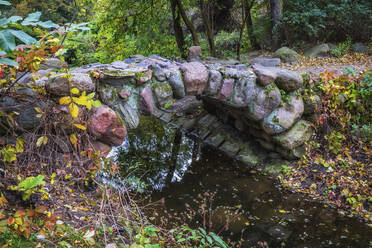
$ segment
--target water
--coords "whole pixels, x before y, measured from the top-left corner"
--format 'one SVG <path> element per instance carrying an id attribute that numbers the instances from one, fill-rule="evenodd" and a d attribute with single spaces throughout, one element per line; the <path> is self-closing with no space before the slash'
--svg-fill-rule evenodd
<path id="1" fill-rule="evenodd" d="M 326 205 L 314 202 L 300 195 L 287 192 L 275 184 L 275 180 L 263 175 L 232 159 L 211 147 L 201 144 L 175 129 L 164 125 L 159 121 L 152 119 L 146 118 L 141 121 L 140 127 L 135 130 L 130 130 L 127 141 L 117 152 L 117 158 L 121 165 L 123 177 L 134 178 L 131 182 L 135 184 L 138 180 L 143 183 L 140 188 L 146 188 L 150 194 L 153 202 L 159 201 L 163 203 L 156 207 L 161 217 L 167 216 L 174 221 L 181 223 L 186 222 L 194 227 L 204 227 L 220 233 L 224 238 L 237 242 L 243 240 L 241 247 L 253 247 L 260 241 L 268 243 L 269 247 L 372 247 L 372 228 L 361 222 L 356 218 L 342 215 L 336 210 Z M 205 212 L 206 221 L 203 221 L 201 210 L 203 202 L 208 206 Z"/>

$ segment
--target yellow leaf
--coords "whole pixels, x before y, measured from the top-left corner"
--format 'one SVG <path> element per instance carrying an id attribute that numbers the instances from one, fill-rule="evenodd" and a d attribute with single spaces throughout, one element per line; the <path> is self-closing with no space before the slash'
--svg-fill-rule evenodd
<path id="1" fill-rule="evenodd" d="M 60 98 L 59 102 L 61 106 L 62 105 L 67 105 L 71 103 L 71 97 L 68 96 Z"/>
<path id="2" fill-rule="evenodd" d="M 73 144 L 75 144 L 77 141 L 76 135 L 75 134 L 71 134 L 70 137 L 70 142 Z"/>
<path id="3" fill-rule="evenodd" d="M 78 104 L 80 105 L 87 106 L 88 102 L 88 98 L 85 96 L 80 96 L 79 98 L 73 97 L 73 101 Z"/>
<path id="4" fill-rule="evenodd" d="M 72 102 L 69 106 L 70 115 L 74 118 L 77 118 L 79 114 L 79 109 L 77 105 L 73 103 Z"/>
<path id="5" fill-rule="evenodd" d="M 279 210 L 280 213 L 286 213 L 286 211 L 284 210 Z"/>
<path id="6" fill-rule="evenodd" d="M 80 90 L 79 92 L 79 89 L 75 88 L 72 88 L 70 92 L 73 94 L 79 94 Z"/>
<path id="7" fill-rule="evenodd" d="M 37 147 L 39 147 L 43 144 L 44 145 L 46 145 L 48 141 L 48 138 L 45 136 L 41 136 L 43 137 L 39 137 L 36 143 Z"/>
<path id="8" fill-rule="evenodd" d="M 86 127 L 80 124 L 74 124 L 74 126 L 82 130 L 86 130 Z"/>

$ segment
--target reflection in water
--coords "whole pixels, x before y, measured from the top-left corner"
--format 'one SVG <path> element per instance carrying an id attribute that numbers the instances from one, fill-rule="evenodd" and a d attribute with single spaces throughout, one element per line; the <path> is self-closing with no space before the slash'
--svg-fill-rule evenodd
<path id="1" fill-rule="evenodd" d="M 252 247 L 260 241 L 267 241 L 270 247 L 370 247 L 372 234 L 371 228 L 355 219 L 339 215 L 337 211 L 329 207 L 309 201 L 300 195 L 283 192 L 273 185 L 273 180 L 260 175 L 238 162 L 207 146 L 199 148 L 199 144 L 188 138 L 178 130 L 164 126 L 161 122 L 145 118 L 138 129 L 130 130 L 128 141 L 119 149 L 117 157 L 122 167 L 122 175 L 140 177 L 149 187 L 154 189 L 152 196 L 153 201 L 164 199 L 164 206 L 159 207 L 158 212 L 170 212 L 176 215 L 187 211 L 200 209 L 200 205 L 194 201 L 207 193 L 207 197 L 213 196 L 213 210 L 211 226 L 218 231 L 225 220 L 232 214 L 239 215 L 229 225 L 228 230 L 220 233 L 226 237 L 236 241 L 243 237 L 244 241 L 242 247 Z M 198 218 L 193 218 L 190 224 L 198 227 L 203 222 Z M 132 166 L 139 162 L 141 166 Z"/>

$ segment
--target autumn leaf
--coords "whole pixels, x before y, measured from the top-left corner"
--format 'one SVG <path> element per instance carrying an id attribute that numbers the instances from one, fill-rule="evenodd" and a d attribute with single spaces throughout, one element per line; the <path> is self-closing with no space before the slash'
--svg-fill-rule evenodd
<path id="1" fill-rule="evenodd" d="M 48 141 L 48 138 L 45 136 L 41 136 L 43 137 L 39 137 L 36 143 L 37 147 L 40 147 L 42 145 L 46 145 Z"/>
<path id="2" fill-rule="evenodd" d="M 67 96 L 65 97 L 60 98 L 59 103 L 61 105 L 66 105 L 70 104 L 72 100 L 71 101 L 71 97 Z"/>
<path id="3" fill-rule="evenodd" d="M 86 126 L 84 126 L 80 124 L 74 124 L 74 126 L 82 130 L 86 130 Z"/>
<path id="4" fill-rule="evenodd" d="M 75 134 L 71 134 L 70 137 L 70 142 L 73 144 L 75 144 L 77 141 L 76 135 Z"/>
<path id="5" fill-rule="evenodd" d="M 73 103 L 72 102 L 69 106 L 70 115 L 74 118 L 77 118 L 79 114 L 79 109 L 77 105 Z"/>
<path id="6" fill-rule="evenodd" d="M 73 89 L 72 88 L 70 92 L 72 92 L 70 93 L 77 95 L 75 94 L 79 94 L 80 91 L 78 90 L 80 89 L 74 88 Z"/>

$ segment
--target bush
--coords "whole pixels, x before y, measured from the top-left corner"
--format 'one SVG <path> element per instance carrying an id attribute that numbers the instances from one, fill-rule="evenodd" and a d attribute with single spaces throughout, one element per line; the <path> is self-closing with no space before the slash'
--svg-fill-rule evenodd
<path id="1" fill-rule="evenodd" d="M 296 0 L 290 0 L 284 2 L 284 14 L 282 20 L 282 26 L 285 31 L 287 40 L 293 41 L 297 40 L 324 41 L 342 41 L 350 37 L 355 41 L 367 41 L 371 38 L 372 32 L 372 2 L 368 0 L 337 0 L 333 1 L 315 0 L 308 1 Z"/>

